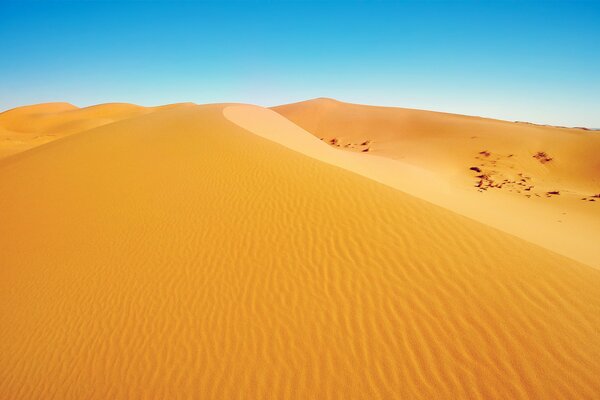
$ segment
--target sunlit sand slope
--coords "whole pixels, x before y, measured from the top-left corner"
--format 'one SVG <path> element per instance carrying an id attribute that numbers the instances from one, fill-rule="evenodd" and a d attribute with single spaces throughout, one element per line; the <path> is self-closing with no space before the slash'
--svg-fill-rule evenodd
<path id="1" fill-rule="evenodd" d="M 600 391 L 600 272 L 367 179 L 308 157 L 239 128 L 224 117 L 222 105 L 161 110 L 80 133 L 0 160 L 0 399 L 167 399 L 595 399 Z"/>
<path id="2" fill-rule="evenodd" d="M 319 138 L 333 149 L 359 156 L 366 161 L 381 158 L 387 159 L 386 171 L 393 186 L 414 195 L 600 269 L 600 253 L 597 247 L 597 239 L 600 231 L 600 132 L 542 126 L 419 110 L 351 104 L 328 99 L 316 99 L 272 108 L 277 112 Z M 366 175 L 372 175 L 373 168 L 368 168 Z"/>
<path id="3" fill-rule="evenodd" d="M 399 159 L 453 176 L 459 177 L 473 184 L 478 183 L 477 173 L 468 168 L 475 166 L 481 168 L 487 176 L 482 185 L 484 189 L 521 192 L 521 195 L 546 194 L 546 190 L 562 190 L 564 194 L 590 195 L 600 191 L 600 132 L 578 129 L 570 129 L 419 110 L 353 104 L 322 98 L 272 108 L 319 138 L 341 149 L 373 153 Z M 518 185 L 524 177 L 523 185 Z"/>
<path id="4" fill-rule="evenodd" d="M 119 103 L 107 103 L 84 108 L 80 108 L 68 103 L 45 103 L 36 105 L 20 107 L 0 113 L 0 158 L 26 150 L 72 134 L 124 119 L 166 108 L 185 106 L 189 104 L 177 104 L 158 107 L 143 107 L 131 104 Z"/>

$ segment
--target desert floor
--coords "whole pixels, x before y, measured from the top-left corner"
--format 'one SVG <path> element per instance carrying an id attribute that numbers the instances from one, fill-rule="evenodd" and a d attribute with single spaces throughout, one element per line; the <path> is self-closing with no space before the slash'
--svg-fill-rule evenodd
<path id="1" fill-rule="evenodd" d="M 63 102 L 24 107 L 0 113 L 0 399 L 17 399 L 599 399 L 600 393 L 600 132 L 510 122 L 415 110 L 354 105 L 327 98 L 270 108 L 239 104 L 198 105 L 186 103 L 151 108 L 125 104 L 105 104 L 82 109 Z"/>

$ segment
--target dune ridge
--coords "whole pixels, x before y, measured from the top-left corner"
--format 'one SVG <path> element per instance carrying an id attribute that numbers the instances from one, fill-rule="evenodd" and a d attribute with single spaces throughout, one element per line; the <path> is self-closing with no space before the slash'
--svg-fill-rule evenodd
<path id="1" fill-rule="evenodd" d="M 414 399 L 593 399 L 599 393 L 600 357 L 600 272 L 596 270 L 346 170 L 315 159 L 258 136 L 223 117 L 236 110 L 256 114 L 253 120 L 271 124 L 273 112 L 254 107 L 224 104 L 165 109 L 87 130 L 0 160 L 0 318 L 0 397 L 13 399 L 144 398 Z"/>

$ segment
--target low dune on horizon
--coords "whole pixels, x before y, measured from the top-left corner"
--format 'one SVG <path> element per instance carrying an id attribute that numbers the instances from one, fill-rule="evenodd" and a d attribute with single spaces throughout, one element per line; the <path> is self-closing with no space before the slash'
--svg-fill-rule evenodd
<path id="1" fill-rule="evenodd" d="M 116 103 L 80 108 L 67 103 L 49 103 L 18 108 L 0 113 L 0 399 L 200 398 L 205 399 L 597 399 L 600 392 L 600 258 L 597 244 L 600 228 L 600 133 L 582 129 L 551 127 L 419 110 L 349 104 L 327 98 L 268 108 L 243 104 L 177 104 L 155 107 Z"/>

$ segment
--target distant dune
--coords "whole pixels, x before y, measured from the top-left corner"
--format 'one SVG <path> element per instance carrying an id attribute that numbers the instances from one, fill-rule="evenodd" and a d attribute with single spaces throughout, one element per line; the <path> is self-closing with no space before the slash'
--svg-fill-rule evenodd
<path id="1" fill-rule="evenodd" d="M 452 177 L 475 182 L 473 174 L 467 167 L 477 166 L 490 170 L 490 178 L 501 184 L 505 178 L 512 179 L 520 172 L 531 174 L 532 184 L 540 187 L 535 193 L 547 188 L 560 189 L 584 195 L 600 190 L 600 135 L 577 128 L 562 128 L 411 109 L 369 106 L 345 103 L 330 99 L 317 99 L 298 103 L 275 107 L 274 110 L 313 134 L 328 142 L 335 138 L 337 147 L 358 152 L 366 149 L 377 154 L 396 159 L 400 159 Z M 547 153 L 548 162 L 534 156 L 539 153 Z M 506 191 L 513 186 L 505 184 L 502 189 Z"/>
<path id="2" fill-rule="evenodd" d="M 44 104 L 21 107 L 0 113 L 0 158 L 26 150 L 68 135 L 139 115 L 145 114 L 166 107 L 180 106 L 173 105 L 158 107 L 143 107 L 135 105 L 122 103 L 109 103 L 84 108 L 80 108 L 68 103 L 46 103 Z"/>
<path id="3" fill-rule="evenodd" d="M 6 157 L 0 159 L 0 399 L 596 399 L 600 392 L 600 270 L 593 268 L 588 236 L 595 237 L 600 231 L 579 232 L 587 265 L 490 226 L 483 211 L 480 222 L 451 211 L 474 197 L 502 216 L 497 218 L 527 218 L 521 212 L 560 202 L 573 213 L 595 219 L 600 201 L 569 200 L 597 189 L 597 141 L 592 132 L 533 127 L 448 114 L 368 107 L 323 100 L 284 106 L 273 110 L 243 104 L 177 105 L 149 109 L 131 105 L 102 105 L 81 110 L 63 103 L 13 110 L 0 114 Z M 494 171 L 492 182 L 524 174 L 537 191 L 552 187 L 561 194 L 538 199 L 539 207 L 520 208 L 522 185 L 478 191 L 479 171 Z M 40 146 L 30 135 L 52 135 L 53 141 Z M 435 204 L 436 183 L 448 204 Z M 584 222 L 574 217 L 566 232 Z M 11 143 L 24 134 L 23 145 Z"/>

